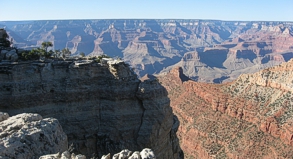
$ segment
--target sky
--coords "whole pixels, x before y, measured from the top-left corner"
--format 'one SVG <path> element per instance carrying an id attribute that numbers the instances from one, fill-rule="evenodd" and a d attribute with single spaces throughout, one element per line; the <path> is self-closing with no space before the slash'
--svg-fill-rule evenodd
<path id="1" fill-rule="evenodd" d="M 293 0 L 50 0 L 46 1 L 42 0 L 0 0 L 0 21 L 38 20 L 77 19 L 202 19 L 225 20 L 256 21 L 293 21 Z"/>

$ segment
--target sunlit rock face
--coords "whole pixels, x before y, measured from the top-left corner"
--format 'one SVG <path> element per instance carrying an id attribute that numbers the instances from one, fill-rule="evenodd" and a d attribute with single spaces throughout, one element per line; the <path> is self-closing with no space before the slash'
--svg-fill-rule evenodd
<path id="1" fill-rule="evenodd" d="M 78 55 L 81 52 L 93 56 L 102 54 L 106 54 L 112 57 L 121 57 L 135 69 L 134 71 L 141 77 L 147 74 L 154 74 L 165 73 L 178 66 L 182 67 L 185 74 L 192 79 L 200 82 L 219 83 L 233 80 L 243 73 L 252 73 L 271 66 L 277 65 L 293 57 L 293 39 L 292 34 L 293 22 L 261 22 L 263 21 L 247 22 L 210 20 L 147 20 L 123 20 L 63 20 L 41 21 L 13 22 L 0 22 L 0 26 L 5 27 L 8 33 L 14 40 L 14 45 L 20 48 L 29 48 L 40 46 L 43 41 L 51 41 L 56 49 L 69 48 L 74 55 Z"/>
<path id="2" fill-rule="evenodd" d="M 0 140 L 0 158 L 7 159 L 17 158 L 26 159 L 38 159 L 42 155 L 50 153 L 54 153 L 64 151 L 68 149 L 68 144 L 67 137 L 57 119 L 51 118 L 43 118 L 39 114 L 25 113 L 19 114 L 11 117 L 6 113 L 0 112 Z"/>
<path id="3" fill-rule="evenodd" d="M 25 112 L 30 113 L 38 113 L 45 117 L 53 117 L 58 119 L 68 137 L 69 144 L 78 152 L 87 156 L 101 156 L 108 153 L 114 154 L 124 149 L 135 150 L 147 147 L 151 148 L 159 158 L 178 158 L 181 152 L 176 133 L 178 125 L 170 106 L 170 101 L 165 90 L 156 79 L 148 80 L 141 82 L 127 64 L 122 61 L 114 60 L 102 64 L 94 62 L 82 63 L 67 61 L 57 61 L 46 63 L 27 62 L 16 64 L 12 64 L 0 73 L 0 109 L 7 112 L 11 115 Z"/>
<path id="4" fill-rule="evenodd" d="M 127 149 L 122 150 L 121 152 L 117 153 L 112 156 L 112 159 L 156 159 L 156 157 L 154 153 L 151 149 L 147 148 L 146 148 L 141 151 L 142 152 L 136 151 L 133 152 Z M 86 159 L 86 156 L 81 154 L 76 155 L 76 154 L 68 152 L 69 151 L 65 151 L 62 153 L 53 154 L 45 155 L 42 156 L 38 159 Z M 106 155 L 104 155 L 100 158 L 103 159 L 111 159 L 111 154 L 109 153 Z M 97 157 L 96 159 L 98 159 Z"/>
<path id="5" fill-rule="evenodd" d="M 293 86 L 293 60 L 252 74 L 244 74 L 232 82 L 224 84 L 211 84 L 192 81 L 182 74 L 182 68 L 176 68 L 171 70 L 167 75 L 161 76 L 158 79 L 167 90 L 174 113 L 178 117 L 180 124 L 177 134 L 179 138 L 181 147 L 184 153 L 185 158 L 283 158 L 289 158 L 293 155 L 292 128 L 293 102 L 292 98 Z"/>

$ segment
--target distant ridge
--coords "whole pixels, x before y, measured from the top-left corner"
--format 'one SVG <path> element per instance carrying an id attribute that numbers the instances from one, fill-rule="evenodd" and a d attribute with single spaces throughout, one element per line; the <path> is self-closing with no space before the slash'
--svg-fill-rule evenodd
<path id="1" fill-rule="evenodd" d="M 263 21 L 232 21 L 189 19 L 89 19 L 85 20 L 56 20 L 0 22 L 0 27 L 6 27 L 10 35 L 14 40 L 14 45 L 18 47 L 30 49 L 40 45 L 44 41 L 52 41 L 55 49 L 69 48 L 74 55 L 84 52 L 86 55 L 93 56 L 102 54 L 106 54 L 112 57 L 118 57 L 122 58 L 130 64 L 141 78 L 146 74 L 156 74 L 165 73 L 176 67 L 182 67 L 183 71 L 189 78 L 202 82 L 225 82 L 233 80 L 243 73 L 252 73 L 262 69 L 276 65 L 289 60 L 293 57 L 293 22 Z M 190 57 L 198 57 L 195 59 Z"/>

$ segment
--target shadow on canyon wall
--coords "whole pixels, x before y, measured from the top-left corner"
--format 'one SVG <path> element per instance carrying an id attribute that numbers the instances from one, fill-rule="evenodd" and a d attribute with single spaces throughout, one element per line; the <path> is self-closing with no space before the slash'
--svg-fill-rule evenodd
<path id="1" fill-rule="evenodd" d="M 25 63 L 6 67 L 7 71 L 0 74 L 0 110 L 11 115 L 22 113 L 37 113 L 45 117 L 53 117 L 58 119 L 68 137 L 71 151 L 77 152 L 90 156 L 95 156 L 99 157 L 109 153 L 114 154 L 119 152 L 123 149 L 128 149 L 132 151 L 138 150 L 147 147 L 153 150 L 158 158 L 167 159 L 176 158 L 183 158 L 183 153 L 180 147 L 178 138 L 176 134 L 179 126 L 179 121 L 172 111 L 166 89 L 155 79 L 148 79 L 142 82 L 138 79 L 136 74 L 131 70 L 127 64 L 123 63 L 105 66 L 95 63 L 73 67 L 72 63 L 67 62 L 51 63 Z"/>

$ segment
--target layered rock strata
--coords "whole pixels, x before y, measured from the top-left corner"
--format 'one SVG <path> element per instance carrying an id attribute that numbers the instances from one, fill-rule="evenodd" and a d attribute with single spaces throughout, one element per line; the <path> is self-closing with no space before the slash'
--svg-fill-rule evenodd
<path id="1" fill-rule="evenodd" d="M 60 151 L 64 151 L 68 149 L 67 137 L 57 119 L 51 118 L 47 118 L 43 119 L 41 115 L 28 113 L 19 114 L 8 118 L 8 114 L 0 112 L 0 117 L 2 117 L 3 121 L 0 121 L 0 158 L 5 159 L 35 159 L 39 158 L 39 156 L 50 153 L 55 153 Z"/>
<path id="2" fill-rule="evenodd" d="M 178 158 L 180 150 L 176 133 L 178 126 L 173 118 L 172 110 L 166 91 L 157 80 L 148 80 L 141 82 L 127 64 L 121 61 L 109 61 L 105 64 L 95 63 L 96 62 L 81 63 L 69 61 L 54 61 L 47 63 L 30 62 L 1 66 L 3 70 L 0 75 L 0 109 L 7 112 L 12 115 L 24 112 L 33 113 L 38 113 L 45 117 L 53 117 L 58 119 L 68 137 L 69 144 L 72 143 L 75 150 L 87 156 L 96 156 L 100 157 L 104 154 L 110 153 L 114 153 L 126 148 L 130 150 L 142 149 L 147 146 L 152 149 L 158 158 Z"/>
<path id="3" fill-rule="evenodd" d="M 220 85 L 194 82 L 186 77 L 183 73 L 182 68 L 173 69 L 170 73 L 165 76 L 161 76 L 159 79 L 163 86 L 167 89 L 173 110 L 180 122 L 179 129 L 177 133 L 185 158 L 284 158 L 291 158 L 293 155 L 292 139 L 293 133 L 292 129 L 293 109 L 292 80 L 293 64 L 293 60 L 286 63 L 252 74 L 245 74 L 241 76 L 236 80 L 230 83 Z"/>
<path id="4" fill-rule="evenodd" d="M 54 50 L 58 49 L 69 48 L 72 53 L 77 55 L 81 52 L 92 56 L 106 54 L 112 57 L 121 57 L 131 65 L 136 73 L 141 77 L 147 74 L 155 74 L 167 72 L 177 66 L 182 67 L 185 74 L 192 79 L 203 82 L 218 83 L 235 80 L 241 73 L 253 73 L 265 68 L 271 67 L 280 63 L 288 60 L 293 57 L 293 22 L 238 21 L 203 20 L 193 19 L 113 19 L 111 20 L 56 20 L 9 22 L 0 22 L 0 27 L 6 28 L 9 35 L 13 37 L 15 46 L 19 48 L 24 48 L 39 47 L 43 41 L 51 41 L 54 45 Z M 10 53 L 8 59 L 16 59 Z"/>

